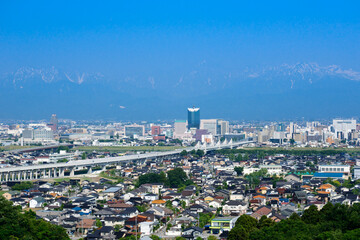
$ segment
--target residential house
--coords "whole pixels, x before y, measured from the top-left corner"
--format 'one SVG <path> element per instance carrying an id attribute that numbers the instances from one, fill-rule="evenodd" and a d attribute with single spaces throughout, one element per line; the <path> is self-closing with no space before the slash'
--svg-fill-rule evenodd
<path id="1" fill-rule="evenodd" d="M 89 231 L 89 230 L 94 228 L 95 226 L 96 228 L 95 224 L 96 220 L 94 219 L 83 219 L 77 223 L 76 227 L 76 231 L 77 231 L 83 234 L 87 234 Z"/>
<path id="2" fill-rule="evenodd" d="M 224 231 L 228 232 L 235 226 L 236 220 L 239 218 L 237 217 L 217 217 L 213 219 L 212 218 L 210 227 L 211 231 L 211 234 L 216 234 L 224 232 Z"/>
<path id="3" fill-rule="evenodd" d="M 158 223 L 156 222 L 151 221 L 151 222 L 146 221 L 144 222 L 140 222 L 139 225 L 139 230 L 142 235 L 150 235 L 154 232 L 153 231 L 154 226 Z"/>
<path id="4" fill-rule="evenodd" d="M 155 207 L 156 206 L 162 207 L 165 206 L 166 202 L 167 201 L 161 200 L 154 200 L 151 202 L 151 206 Z"/>
<path id="5" fill-rule="evenodd" d="M 149 193 L 148 195 L 147 193 L 144 197 L 144 200 L 148 201 L 152 201 L 157 200 L 159 199 L 159 195 L 158 194 Z"/>
<path id="6" fill-rule="evenodd" d="M 272 212 L 272 209 L 266 206 L 262 206 L 264 207 L 260 207 L 252 214 L 251 215 L 251 216 L 258 220 L 263 216 L 270 217 Z"/>
<path id="7" fill-rule="evenodd" d="M 111 187 L 101 192 L 100 195 L 103 196 L 104 199 L 108 199 L 119 198 L 121 194 L 121 188 L 119 187 Z"/>
<path id="8" fill-rule="evenodd" d="M 43 197 L 36 197 L 32 199 L 29 202 L 29 208 L 42 208 L 44 206 L 45 200 Z"/>
<path id="9" fill-rule="evenodd" d="M 191 227 L 183 230 L 182 233 L 181 237 L 186 239 L 193 240 L 197 239 L 198 238 L 202 238 L 202 235 L 203 229 L 199 227 L 193 226 L 195 227 Z"/>
<path id="10" fill-rule="evenodd" d="M 92 233 L 87 235 L 86 238 L 88 240 L 92 240 L 109 239 L 115 239 L 114 230 L 113 232 L 113 227 L 108 226 L 104 226 L 101 228 L 96 230 Z"/>
<path id="11" fill-rule="evenodd" d="M 238 200 L 231 200 L 227 202 L 226 202 L 224 206 L 223 207 L 223 211 L 225 215 L 231 215 L 235 216 L 245 214 L 248 208 L 246 203 L 243 202 Z"/>

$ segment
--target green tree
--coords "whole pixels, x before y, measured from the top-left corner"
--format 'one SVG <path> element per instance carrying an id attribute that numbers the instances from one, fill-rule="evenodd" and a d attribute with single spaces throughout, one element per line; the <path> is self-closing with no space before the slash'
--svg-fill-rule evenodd
<path id="1" fill-rule="evenodd" d="M 145 212 L 147 210 L 147 206 L 143 205 L 137 205 L 136 207 L 139 212 Z"/>
<path id="2" fill-rule="evenodd" d="M 242 167 L 236 167 L 235 166 L 234 171 L 236 171 L 237 175 L 240 176 L 242 175 L 243 171 L 244 168 Z"/>
<path id="3" fill-rule="evenodd" d="M 205 154 L 203 150 L 199 149 L 196 151 L 196 153 L 199 157 L 203 157 Z"/>
<path id="4" fill-rule="evenodd" d="M 210 223 L 211 219 L 214 217 L 213 214 L 209 213 L 199 213 L 199 227 L 203 228 L 207 223 Z"/>
<path id="5" fill-rule="evenodd" d="M 159 236 L 155 235 L 152 235 L 149 237 L 153 240 L 160 240 L 161 238 Z"/>
<path id="6" fill-rule="evenodd" d="M 261 229 L 261 228 L 265 227 L 269 227 L 275 224 L 275 223 L 272 219 L 268 218 L 265 215 L 261 217 L 257 225 L 257 228 Z"/>
<path id="7" fill-rule="evenodd" d="M 359 239 L 360 235 L 360 204 L 356 203 L 351 206 L 339 204 L 331 205 L 333 204 L 327 203 L 319 212 L 316 207 L 312 206 L 309 209 L 305 210 L 301 218 L 297 214 L 293 214 L 290 218 L 281 221 L 270 226 L 265 226 L 259 229 L 256 229 L 250 233 L 249 238 L 254 240 L 277 239 L 320 239 L 318 240 L 327 239 Z M 260 220 L 258 226 L 259 228 Z"/>
<path id="8" fill-rule="evenodd" d="M 188 178 L 186 174 L 183 169 L 179 168 L 175 168 L 174 170 L 171 170 L 167 172 L 168 178 L 168 185 L 171 187 L 176 188 L 185 185 L 185 183 L 188 179 Z"/>
<path id="9" fill-rule="evenodd" d="M 65 159 L 60 159 L 56 162 L 59 163 L 64 163 L 68 162 L 68 159 L 64 158 Z"/>
<path id="10" fill-rule="evenodd" d="M 239 226 L 236 226 L 230 230 L 229 234 L 227 239 L 230 240 L 245 240 L 249 239 L 249 234 L 247 230 L 243 227 L 238 225 Z"/>
<path id="11" fill-rule="evenodd" d="M 180 156 L 182 156 L 183 157 L 188 155 L 188 152 L 185 150 L 184 150 L 180 152 Z"/>
<path id="12" fill-rule="evenodd" d="M 319 211 L 320 215 L 319 217 L 321 221 L 327 221 L 329 220 L 328 217 L 331 216 L 332 212 L 334 211 L 334 207 L 332 203 L 328 202 L 328 203 L 324 205 L 322 209 Z"/>
<path id="13" fill-rule="evenodd" d="M 70 239 L 67 235 L 65 229 L 60 226 L 54 225 L 41 219 L 36 219 L 36 215 L 33 211 L 29 211 L 21 212 L 21 207 L 17 207 L 13 206 L 11 202 L 0 196 L 0 239 L 28 239 L 39 240 L 43 239 L 56 240 Z"/>
<path id="14" fill-rule="evenodd" d="M 175 240 L 186 240 L 186 238 L 180 237 L 176 237 Z"/>
<path id="15" fill-rule="evenodd" d="M 136 185 L 139 186 L 143 185 L 141 184 L 154 183 L 164 183 L 164 180 L 162 175 L 154 173 L 148 173 L 140 176 L 139 177 L 138 181 Z"/>
<path id="16" fill-rule="evenodd" d="M 166 173 L 162 171 L 159 175 L 160 175 L 159 178 L 159 183 L 161 183 L 166 184 L 167 182 L 167 178 Z"/>
<path id="17" fill-rule="evenodd" d="M 254 218 L 248 215 L 244 214 L 237 219 L 237 220 L 235 224 L 237 226 L 242 226 L 246 231 L 250 232 L 256 228 L 258 223 L 258 221 Z"/>
<path id="18" fill-rule="evenodd" d="M 13 186 L 12 189 L 12 190 L 16 190 L 20 191 L 27 190 L 33 187 L 33 183 L 29 181 L 25 181 L 25 182 L 18 183 Z"/>
<path id="19" fill-rule="evenodd" d="M 59 146 L 57 149 L 58 154 L 61 150 L 64 150 L 68 152 L 70 151 L 68 150 L 70 150 L 68 146 Z"/>
<path id="20" fill-rule="evenodd" d="M 118 224 L 117 223 L 114 227 L 114 231 L 117 232 L 119 232 L 121 228 L 122 227 Z"/>
<path id="21" fill-rule="evenodd" d="M 212 235 L 211 235 L 206 239 L 209 240 L 217 240 L 217 237 L 216 237 Z"/>
<path id="22" fill-rule="evenodd" d="M 305 210 L 301 218 L 305 223 L 310 224 L 316 224 L 320 219 L 320 215 L 318 210 L 316 206 L 315 205 L 311 205 L 307 210 Z"/>
<path id="23" fill-rule="evenodd" d="M 242 154 L 238 154 L 236 157 L 235 161 L 239 162 L 243 161 L 243 159 Z"/>
<path id="24" fill-rule="evenodd" d="M 96 219 L 96 220 L 95 224 L 97 228 L 101 228 L 102 226 L 102 221 L 101 223 L 100 219 Z"/>

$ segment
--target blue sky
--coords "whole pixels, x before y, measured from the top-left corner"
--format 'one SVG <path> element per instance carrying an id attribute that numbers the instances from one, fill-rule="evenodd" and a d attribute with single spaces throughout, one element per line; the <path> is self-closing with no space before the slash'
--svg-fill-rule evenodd
<path id="1" fill-rule="evenodd" d="M 253 69 L 302 62 L 315 62 L 322 66 L 334 64 L 360 72 L 360 24 L 360 1 L 211 1 L 2 1 L 0 11 L 0 75 L 15 71 L 24 66 L 39 68 L 45 68 L 53 66 L 66 72 L 93 73 L 102 73 L 107 81 L 114 82 L 130 77 L 140 76 L 146 79 L 150 76 L 156 79 L 156 86 L 170 82 L 176 83 L 183 75 L 205 62 L 214 74 L 248 68 Z"/>
<path id="2" fill-rule="evenodd" d="M 338 64 L 353 68 L 359 68 L 360 15 L 358 11 L 360 3 L 356 1 L 178 1 L 20 1 L 3 1 L 0 14 L 0 44 L 2 67 L 10 69 L 25 65 L 59 65 L 65 68 L 78 68 L 82 70 L 97 68 L 101 71 L 117 71 L 112 68 L 122 64 L 126 65 L 131 64 L 136 69 L 153 69 L 154 65 L 171 64 L 182 66 L 181 61 L 186 61 L 191 64 L 204 59 L 229 65 L 256 65 L 301 62 L 318 62 L 324 64 Z"/>

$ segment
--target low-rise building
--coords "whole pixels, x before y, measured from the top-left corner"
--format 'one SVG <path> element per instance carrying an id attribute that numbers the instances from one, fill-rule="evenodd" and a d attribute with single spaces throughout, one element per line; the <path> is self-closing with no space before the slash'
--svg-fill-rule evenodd
<path id="1" fill-rule="evenodd" d="M 221 233 L 225 231 L 229 231 L 228 232 L 235 226 L 236 220 L 239 218 L 237 217 L 218 217 L 211 220 L 211 227 L 210 225 L 211 232 L 212 234 L 216 234 Z"/>

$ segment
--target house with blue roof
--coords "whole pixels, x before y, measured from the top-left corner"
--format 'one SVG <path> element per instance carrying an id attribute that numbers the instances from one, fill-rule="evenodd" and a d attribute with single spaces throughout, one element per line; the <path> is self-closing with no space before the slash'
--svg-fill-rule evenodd
<path id="1" fill-rule="evenodd" d="M 344 174 L 342 173 L 335 173 L 321 172 L 317 172 L 313 175 L 313 179 L 325 179 L 329 178 L 336 179 L 344 179 Z"/>

